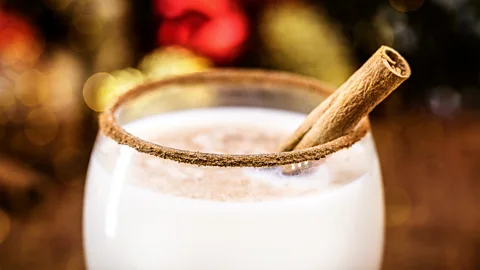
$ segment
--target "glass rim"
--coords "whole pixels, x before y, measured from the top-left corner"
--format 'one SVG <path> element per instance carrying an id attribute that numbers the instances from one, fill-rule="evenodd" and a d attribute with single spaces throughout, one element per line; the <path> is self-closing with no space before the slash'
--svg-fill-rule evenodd
<path id="1" fill-rule="evenodd" d="M 323 159 L 327 156 L 342 149 L 349 147 L 363 138 L 370 131 L 370 125 L 367 117 L 363 118 L 353 130 L 338 138 L 326 143 L 307 148 L 285 152 L 254 154 L 221 154 L 193 151 L 173 148 L 147 141 L 127 132 L 118 122 L 116 118 L 116 112 L 125 102 L 133 100 L 145 93 L 153 91 L 159 91 L 166 86 L 175 85 L 189 85 L 197 83 L 230 83 L 239 85 L 246 83 L 260 85 L 279 85 L 290 86 L 329 95 L 333 93 L 333 88 L 318 80 L 300 75 L 277 71 L 270 71 L 258 69 L 212 69 L 207 71 L 173 76 L 168 78 L 150 82 L 135 87 L 118 96 L 100 116 L 99 121 L 100 131 L 107 137 L 122 145 L 128 146 L 139 152 L 155 156 L 159 158 L 200 166 L 227 167 L 273 167 Z"/>

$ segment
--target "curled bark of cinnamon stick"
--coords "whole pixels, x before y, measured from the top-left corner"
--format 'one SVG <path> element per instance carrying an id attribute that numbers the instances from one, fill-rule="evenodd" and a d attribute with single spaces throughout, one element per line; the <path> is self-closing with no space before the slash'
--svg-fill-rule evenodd
<path id="1" fill-rule="evenodd" d="M 281 144 L 280 151 L 288 151 L 306 148 L 325 143 L 342 136 L 354 128 L 362 118 L 368 115 L 374 108 L 411 75 L 411 70 L 407 61 L 396 51 L 386 46 L 382 46 L 375 52 L 369 60 L 348 79 L 345 83 L 308 115 L 306 119 L 298 129 Z M 289 169 L 288 175 L 292 173 L 292 169 Z"/>
<path id="2" fill-rule="evenodd" d="M 303 137 L 311 128 L 315 122 L 319 119 L 334 102 L 338 95 L 339 91 L 335 91 L 326 99 L 322 103 L 309 113 L 304 121 L 290 137 L 282 143 L 279 149 L 279 152 L 289 151 L 293 150 Z"/>

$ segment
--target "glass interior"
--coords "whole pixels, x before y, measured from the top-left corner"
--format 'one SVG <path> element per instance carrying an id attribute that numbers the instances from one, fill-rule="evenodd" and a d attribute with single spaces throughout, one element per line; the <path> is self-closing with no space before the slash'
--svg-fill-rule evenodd
<path id="1" fill-rule="evenodd" d="M 284 175 L 284 166 L 275 168 L 213 167 L 190 165 L 143 154 L 128 146 L 120 146 L 114 141 L 100 134 L 91 158 L 85 194 L 84 221 L 84 235 L 88 269 L 124 269 L 215 270 L 274 269 L 278 270 L 341 269 L 380 269 L 383 244 L 383 196 L 379 164 L 372 137 L 369 133 L 350 148 L 340 150 L 323 160 L 310 162 L 308 167 L 294 175 Z M 202 108 L 227 107 L 269 108 L 306 114 L 327 97 L 313 90 L 282 85 L 275 82 L 259 85 L 252 83 L 225 84 L 216 83 L 174 84 L 152 91 L 124 104 L 118 112 L 118 120 L 125 128 L 135 124 L 136 120 L 155 115 L 166 116 L 162 121 L 145 125 L 142 130 L 131 128 L 133 134 L 160 143 L 151 131 L 158 126 L 175 124 L 179 127 L 188 125 L 180 121 L 168 122 L 170 113 Z M 264 125 L 289 126 L 287 118 L 262 122 L 263 116 L 276 113 L 265 112 L 256 114 L 259 131 Z M 158 135 L 182 141 L 182 131 L 170 128 Z M 276 145 L 276 141 L 267 138 L 257 146 Z M 225 126 L 248 116 L 227 118 Z M 242 133 L 249 139 L 256 131 L 252 129 Z M 209 124 L 209 118 L 205 118 L 196 125 Z M 200 117 L 201 111 L 196 111 L 191 117 Z M 233 145 L 246 142 L 240 138 Z M 293 131 L 301 121 L 290 127 Z"/>
<path id="2" fill-rule="evenodd" d="M 281 83 L 273 83 L 262 86 L 251 83 L 242 83 L 241 85 L 220 83 L 190 83 L 174 84 L 167 86 L 160 87 L 156 90 L 145 93 L 131 101 L 124 103 L 118 111 L 117 118 L 120 124 L 124 125 L 132 121 L 148 116 L 168 112 L 199 108 L 204 108 L 224 106 L 242 106 L 257 107 L 279 109 L 303 113 L 307 114 L 319 104 L 327 97 L 330 90 L 326 88 L 324 94 L 314 90 L 282 85 Z"/>

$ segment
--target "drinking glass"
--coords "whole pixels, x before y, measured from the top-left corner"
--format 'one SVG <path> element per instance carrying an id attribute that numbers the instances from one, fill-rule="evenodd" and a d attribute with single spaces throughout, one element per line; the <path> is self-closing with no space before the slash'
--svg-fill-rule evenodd
<path id="1" fill-rule="evenodd" d="M 156 143 L 148 134 L 160 126 L 165 130 L 189 124 L 181 121 L 144 124 L 142 132 L 135 133 L 131 125 L 153 116 L 166 115 L 167 121 L 170 113 L 215 108 L 233 108 L 270 109 L 307 114 L 332 93 L 332 88 L 313 79 L 286 73 L 257 70 L 231 70 L 225 69 L 179 76 L 139 86 L 123 94 L 100 117 L 100 129 L 90 161 L 84 201 L 84 245 L 88 269 L 249 270 L 379 269 L 382 259 L 384 226 L 383 189 L 377 154 L 367 118 L 363 119 L 354 130 L 333 141 L 307 149 L 279 153 L 235 154 L 203 153 Z M 323 190 L 294 196 L 268 196 L 248 194 L 250 200 L 239 200 L 222 197 L 222 185 L 229 185 L 229 176 L 241 174 L 269 178 L 283 188 L 299 183 L 322 184 Z M 202 194 L 203 190 L 189 190 L 191 197 L 177 194 L 184 192 L 190 180 L 219 183 L 213 194 Z M 289 166 L 302 167 L 292 176 L 281 173 Z M 274 121 L 264 124 L 259 117 L 259 125 L 282 124 Z M 180 176 L 175 172 L 179 166 L 185 169 Z"/>

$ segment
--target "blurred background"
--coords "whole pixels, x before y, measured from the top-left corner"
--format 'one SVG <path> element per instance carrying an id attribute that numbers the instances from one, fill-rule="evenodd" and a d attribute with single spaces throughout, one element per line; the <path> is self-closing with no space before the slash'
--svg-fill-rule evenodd
<path id="1" fill-rule="evenodd" d="M 289 71 L 315 77 L 339 87 L 381 44 L 392 46 L 407 58 L 413 71 L 413 76 L 372 113 L 371 120 L 383 169 L 386 196 L 387 230 L 383 269 L 480 269 L 480 64 L 480 2 L 475 0 L 373 0 L 367 1 L 243 0 L 0 0 L 0 269 L 84 269 L 81 228 L 83 187 L 89 156 L 97 131 L 97 115 L 114 96 L 137 84 L 177 74 L 200 71 L 215 67 L 257 67 Z"/>

